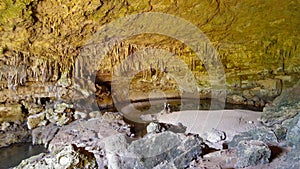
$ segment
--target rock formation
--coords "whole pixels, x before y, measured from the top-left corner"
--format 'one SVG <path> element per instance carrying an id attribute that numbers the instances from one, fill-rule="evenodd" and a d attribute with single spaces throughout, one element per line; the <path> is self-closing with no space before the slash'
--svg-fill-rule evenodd
<path id="1" fill-rule="evenodd" d="M 283 168 L 299 168 L 299 145 L 299 99 L 300 57 L 299 1 L 291 0 L 274 0 L 270 1 L 252 0 L 243 1 L 233 0 L 198 0 L 194 1 L 176 0 L 141 0 L 137 1 L 129 0 L 102 1 L 96 0 L 67 1 L 55 0 L 5 0 L 0 2 L 0 147 L 18 142 L 31 141 L 36 144 L 44 144 L 53 154 L 45 154 L 23 161 L 19 167 L 62 168 L 72 167 L 83 168 L 108 167 L 181 168 L 191 167 L 191 160 L 197 165 L 202 162 L 197 159 L 204 149 L 203 141 L 218 143 L 233 138 L 228 146 L 233 149 L 237 147 L 249 149 L 250 154 L 237 153 L 244 157 L 261 155 L 252 151 L 254 147 L 263 150 L 263 158 L 245 161 L 241 156 L 238 160 L 238 167 L 267 162 L 270 154 L 267 146 L 287 143 L 292 149 L 286 157 L 287 162 L 279 166 Z M 253 129 L 258 123 L 255 119 L 245 120 L 234 115 L 234 111 L 223 111 L 232 113 L 233 117 L 227 114 L 225 119 L 233 119 L 234 124 L 244 123 L 243 132 L 235 136 L 219 128 L 208 132 L 203 140 L 194 135 L 184 135 L 189 132 L 196 133 L 195 125 L 185 121 L 171 125 L 155 122 L 147 126 L 148 134 L 142 138 L 131 138 L 135 133 L 130 132 L 130 127 L 124 120 L 122 114 L 110 112 L 114 107 L 120 112 L 122 105 L 143 100 L 163 98 L 209 98 L 218 99 L 223 104 L 211 105 L 212 109 L 224 109 L 224 102 L 261 108 L 265 107 L 259 121 L 261 126 Z M 140 18 L 150 15 L 163 16 L 144 21 Z M 142 116 L 149 121 L 156 120 L 156 116 L 148 115 Z M 171 113 L 168 107 L 165 118 L 182 112 Z M 163 147 L 168 150 L 154 157 L 150 154 L 159 153 Z M 115 134 L 111 141 L 103 139 Z M 194 40 L 201 40 L 195 45 L 191 45 Z M 141 150 L 150 145 L 153 149 Z M 257 140 L 265 142 L 256 146 Z M 135 158 L 127 159 L 128 153 Z M 158 163 L 155 158 L 166 162 Z M 250 148 L 243 143 L 250 143 Z M 251 115 L 247 110 L 244 114 Z M 197 123 L 198 127 L 203 123 Z"/>

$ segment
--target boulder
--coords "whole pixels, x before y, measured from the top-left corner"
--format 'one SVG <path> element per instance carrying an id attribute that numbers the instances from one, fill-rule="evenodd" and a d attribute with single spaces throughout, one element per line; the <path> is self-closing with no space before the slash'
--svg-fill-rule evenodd
<path id="1" fill-rule="evenodd" d="M 190 162 L 201 154 L 204 147 L 202 139 L 196 136 L 186 136 L 183 134 L 178 134 L 171 132 L 161 132 L 163 133 L 145 135 L 145 137 L 135 141 L 132 141 L 128 146 L 128 148 L 120 153 L 116 152 L 117 155 L 115 159 L 121 168 L 152 168 L 164 165 L 170 166 L 174 166 L 177 168 L 183 168 L 188 167 Z"/>
<path id="2" fill-rule="evenodd" d="M 286 156 L 284 161 L 282 162 L 278 168 L 279 169 L 299 169 L 300 167 L 300 150 L 299 145 L 298 147 L 294 147 Z"/>
<path id="3" fill-rule="evenodd" d="M 203 138 L 207 141 L 211 143 L 216 143 L 226 139 L 226 133 L 222 131 L 215 129 L 211 129 L 210 131 L 206 132 L 203 134 Z"/>
<path id="4" fill-rule="evenodd" d="M 252 140 L 248 141 L 242 140 L 244 141 L 239 142 L 237 148 L 237 162 L 235 166 L 235 167 L 240 168 L 242 168 L 250 166 L 254 166 L 260 164 L 264 164 L 269 162 L 269 158 L 271 157 L 271 151 L 265 143 L 261 141 L 256 140 Z"/>
<path id="5" fill-rule="evenodd" d="M 57 126 L 53 124 L 49 124 L 49 125 L 36 128 L 32 130 L 32 143 L 35 144 L 42 144 L 46 147 L 48 147 L 49 142 L 53 139 L 59 130 L 59 126 Z"/>
<path id="6" fill-rule="evenodd" d="M 98 149 L 97 147 L 101 146 L 101 140 L 107 137 L 118 134 L 118 131 L 114 130 L 113 127 L 113 122 L 109 123 L 100 118 L 92 118 L 94 119 L 84 120 L 78 120 L 71 123 L 67 125 L 61 127 L 55 136 L 50 142 L 48 147 L 49 151 L 53 151 L 66 144 L 74 144 L 80 147 L 85 147 L 88 149 Z"/>
<path id="7" fill-rule="evenodd" d="M 150 124 L 146 127 L 147 133 L 158 133 L 162 131 L 162 127 L 159 123 L 155 122 L 150 122 L 152 123 L 148 123 Z"/>
<path id="8" fill-rule="evenodd" d="M 295 117 L 293 119 L 290 123 L 288 127 L 288 129 L 286 135 L 286 141 L 289 145 L 294 147 L 295 148 L 299 148 L 300 151 L 300 113 L 297 113 L 299 114 Z"/>
<path id="9" fill-rule="evenodd" d="M 274 132 L 268 128 L 264 127 L 260 127 L 247 131 L 248 132 L 243 132 L 234 136 L 231 142 L 230 141 L 228 147 L 236 147 L 239 143 L 239 142 L 243 141 L 256 140 L 262 141 L 266 143 L 278 143 L 278 142 L 277 138 Z"/>
<path id="10" fill-rule="evenodd" d="M 74 145 L 67 145 L 56 151 L 52 154 L 47 154 L 47 155 L 43 153 L 38 155 L 22 161 L 15 169 L 32 168 L 54 169 L 55 168 L 75 168 L 92 169 L 97 168 L 97 165 L 96 160 L 93 154 L 85 150 L 84 148 L 78 147 Z"/>

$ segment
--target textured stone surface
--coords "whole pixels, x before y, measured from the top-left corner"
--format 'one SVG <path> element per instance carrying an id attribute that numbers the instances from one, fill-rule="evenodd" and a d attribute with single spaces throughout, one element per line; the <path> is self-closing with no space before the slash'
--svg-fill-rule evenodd
<path id="1" fill-rule="evenodd" d="M 64 2 L 56 0 L 20 0 L 14 1 L 8 0 L 0 4 L 1 13 L 0 22 L 0 55 L 1 69 L 0 74 L 1 102 L 14 102 L 31 97 L 36 98 L 54 97 L 73 98 L 82 98 L 86 99 L 96 91 L 85 90 L 90 87 L 94 89 L 94 83 L 82 82 L 83 86 L 73 86 L 74 93 L 70 92 L 70 80 L 75 73 L 71 71 L 78 68 L 75 63 L 77 57 L 87 40 L 104 25 L 124 16 L 148 11 L 165 13 L 185 19 L 193 24 L 206 34 L 220 54 L 227 78 L 226 83 L 229 94 L 242 96 L 244 90 L 251 91 L 259 95 L 261 100 L 265 101 L 277 94 L 280 88 L 275 77 L 289 83 L 293 84 L 298 77 L 295 73 L 299 73 L 299 43 L 299 30 L 295 28 L 299 25 L 298 12 L 299 2 L 290 0 L 282 1 L 263 2 L 258 0 L 253 0 L 242 2 L 236 0 L 226 1 L 198 1 L 188 2 L 181 0 L 172 1 L 150 2 L 146 0 L 138 1 L 122 1 L 105 2 L 93 0 L 72 1 Z M 126 40 L 111 50 L 99 66 L 99 74 L 100 82 L 96 87 L 98 91 L 96 95 L 99 99 L 98 104 L 102 107 L 108 107 L 112 105 L 112 100 L 110 96 L 111 68 L 121 62 L 130 54 L 145 47 L 164 49 L 175 54 L 188 65 L 197 82 L 200 95 L 210 98 L 211 92 L 210 80 L 202 61 L 182 42 L 164 36 L 149 34 L 145 34 Z M 158 90 L 164 88 L 168 96 L 179 96 L 178 86 L 172 77 L 159 71 L 151 75 L 150 71 L 146 70 L 138 75 L 133 83 L 135 90 L 131 99 L 144 98 L 145 89 L 150 90 L 150 86 L 156 86 Z M 254 101 L 248 98 L 243 104 L 264 105 L 261 101 Z M 129 64 L 129 69 L 135 69 L 137 64 Z M 189 86 L 190 77 L 182 77 L 186 81 Z M 140 79 L 141 74 L 149 74 Z M 168 28 L 172 30 L 176 28 Z"/>
<path id="2" fill-rule="evenodd" d="M 206 133 L 203 134 L 203 138 L 207 141 L 212 143 L 216 143 L 226 139 L 226 133 L 222 131 L 215 129 L 211 129 L 211 130 L 206 132 Z"/>
<path id="3" fill-rule="evenodd" d="M 198 138 L 195 136 L 185 136 L 182 134 L 176 134 L 172 132 L 165 132 L 157 134 L 150 134 L 138 140 L 132 141 L 129 145 L 124 139 L 123 143 L 118 145 L 124 145 L 123 147 L 128 149 L 122 151 L 116 150 L 113 151 L 115 154 L 114 158 L 115 164 L 121 168 L 145 168 L 162 167 L 162 164 L 167 164 L 167 166 L 174 166 L 178 168 L 183 168 L 187 167 L 192 160 L 196 158 L 201 154 L 204 147 L 202 144 L 202 139 Z"/>
<path id="4" fill-rule="evenodd" d="M 48 147 L 49 142 L 53 139 L 59 130 L 60 127 L 53 124 L 49 124 L 46 126 L 44 126 L 33 129 L 31 133 L 32 137 L 32 144 L 42 144 L 46 147 Z"/>
<path id="5" fill-rule="evenodd" d="M 286 157 L 284 162 L 278 166 L 278 169 L 296 169 L 300 168 L 300 150 L 299 145 L 296 149 L 296 147 L 289 152 Z"/>
<path id="6" fill-rule="evenodd" d="M 287 133 L 286 135 L 286 139 L 287 143 L 295 148 L 296 148 L 300 149 L 300 133 L 299 135 L 300 131 L 300 113 L 298 113 L 298 115 L 294 117 L 292 121 L 290 123 L 288 127 Z"/>
<path id="7" fill-rule="evenodd" d="M 264 112 L 261 117 L 260 119 L 264 125 L 268 126 L 272 126 L 275 124 L 281 124 L 286 120 L 288 120 L 296 116 L 300 109 L 300 94 L 299 96 L 300 90 L 300 81 L 295 85 L 289 89 L 284 90 L 280 96 L 275 99 L 272 103 L 264 108 Z"/>
<path id="8" fill-rule="evenodd" d="M 27 119 L 27 124 L 29 130 L 30 128 L 30 130 L 35 128 L 39 126 L 46 125 L 47 121 L 45 119 L 45 112 L 43 112 L 41 113 L 29 116 Z"/>
<path id="9" fill-rule="evenodd" d="M 24 160 L 16 167 L 14 168 L 18 169 L 29 168 L 27 169 L 36 168 L 54 169 L 57 168 L 77 168 L 92 169 L 97 168 L 97 165 L 96 160 L 93 154 L 80 147 L 76 147 L 75 145 L 66 145 L 52 154 L 47 154 L 49 155 L 43 154 L 43 153 L 25 160 Z"/>
<path id="10" fill-rule="evenodd" d="M 150 122 L 146 129 L 147 131 L 147 133 L 158 133 L 162 131 L 162 127 L 159 123 L 155 122 L 151 122 L 151 124 Z"/>
<path id="11" fill-rule="evenodd" d="M 248 141 L 242 141 L 238 143 L 237 150 L 237 154 L 238 158 L 235 167 L 240 168 L 242 168 L 250 166 L 254 166 L 260 164 L 264 164 L 269 162 L 269 158 L 271 157 L 271 151 L 265 143 L 261 141 L 255 140 L 252 140 Z"/>
<path id="12" fill-rule="evenodd" d="M 8 146 L 14 143 L 27 142 L 31 141 L 30 140 L 30 132 L 27 128 L 26 124 L 13 124 L 6 127 L 4 131 L 0 131 L 0 147 L 3 147 Z M 3 126 L 3 123 L 2 124 Z"/>
<path id="13" fill-rule="evenodd" d="M 22 105 L 18 104 L 0 104 L 0 122 L 15 122 L 20 124 L 23 120 L 24 122 L 24 117 L 25 117 L 21 109 Z"/>
<path id="14" fill-rule="evenodd" d="M 229 144 L 229 147 L 236 147 L 239 143 L 241 141 L 258 140 L 267 143 L 276 143 L 278 142 L 277 138 L 275 134 L 271 129 L 263 127 L 258 127 L 260 128 L 253 129 L 246 132 L 243 132 L 234 136 L 232 140 Z"/>

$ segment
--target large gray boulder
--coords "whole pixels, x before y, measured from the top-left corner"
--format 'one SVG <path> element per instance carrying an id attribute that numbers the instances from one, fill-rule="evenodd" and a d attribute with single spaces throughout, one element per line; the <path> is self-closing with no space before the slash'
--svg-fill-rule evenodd
<path id="1" fill-rule="evenodd" d="M 266 143 L 271 143 L 271 144 L 275 143 L 279 143 L 278 142 L 277 138 L 275 134 L 271 129 L 264 127 L 260 127 L 258 128 L 257 128 L 250 130 L 249 131 L 240 133 L 234 136 L 232 140 L 229 144 L 229 147 L 236 147 L 239 143 L 240 141 L 247 140 L 257 140 L 262 141 Z"/>
<path id="2" fill-rule="evenodd" d="M 298 115 L 294 118 L 293 119 L 290 123 L 288 127 L 287 133 L 286 136 L 286 140 L 289 145 L 295 147 L 296 149 L 296 147 L 300 149 L 300 114 L 299 112 Z M 298 111 L 300 112 L 300 110 Z"/>
<path id="3" fill-rule="evenodd" d="M 284 162 L 280 164 L 281 165 L 277 168 L 279 169 L 299 169 L 300 167 L 300 148 L 298 147 L 296 147 L 292 149 L 287 155 Z"/>
<path id="4" fill-rule="evenodd" d="M 129 143 L 128 139 L 124 139 L 124 137 L 119 135 L 114 137 L 118 137 L 120 139 L 107 139 L 107 142 L 105 144 L 107 157 L 111 168 L 150 168 L 166 166 L 173 166 L 179 168 L 184 168 L 188 166 L 191 161 L 201 154 L 204 146 L 201 138 L 194 136 L 186 136 L 183 134 L 177 134 L 172 132 L 164 132 L 156 134 L 148 134 L 143 138 L 133 141 Z M 114 148 L 110 145 L 118 145 L 119 148 Z M 106 150 L 110 150 L 109 152 Z"/>
<path id="5" fill-rule="evenodd" d="M 242 168 L 250 166 L 254 166 L 260 164 L 264 164 L 269 162 L 269 158 L 271 157 L 271 151 L 265 143 L 261 141 L 255 140 L 252 140 L 248 141 L 240 141 L 237 147 L 237 156 L 238 156 L 236 165 L 235 166 L 235 167 L 240 168 Z"/>

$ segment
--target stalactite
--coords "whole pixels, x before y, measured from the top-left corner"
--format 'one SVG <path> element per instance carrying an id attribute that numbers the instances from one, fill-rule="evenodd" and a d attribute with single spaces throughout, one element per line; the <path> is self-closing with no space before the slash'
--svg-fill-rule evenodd
<path id="1" fill-rule="evenodd" d="M 33 69 L 33 78 L 37 79 L 35 80 L 38 81 L 39 81 L 39 70 L 38 66 L 34 66 Z"/>
<path id="2" fill-rule="evenodd" d="M 12 90 L 14 85 L 13 82 L 14 76 L 13 71 L 9 70 L 8 75 L 7 81 L 8 85 L 8 89 L 11 90 Z"/>
<path id="3" fill-rule="evenodd" d="M 27 75 L 25 67 L 25 65 L 21 65 L 20 71 L 21 69 L 20 74 L 20 82 L 19 80 L 20 85 L 25 85 L 26 81 Z"/>
<path id="4" fill-rule="evenodd" d="M 44 63 L 41 68 L 42 79 L 42 83 L 45 84 L 47 80 L 47 62 L 46 64 Z"/>
<path id="5" fill-rule="evenodd" d="M 74 71 L 74 77 L 77 79 L 79 79 L 79 61 L 78 60 L 80 59 L 76 59 L 75 63 L 75 67 L 73 71 Z"/>
<path id="6" fill-rule="evenodd" d="M 57 81 L 58 80 L 59 72 L 58 63 L 59 62 L 55 61 L 54 66 L 54 72 L 53 77 L 53 81 Z"/>
<path id="7" fill-rule="evenodd" d="M 47 78 L 47 81 L 51 81 L 51 79 L 53 75 L 53 69 L 51 61 L 49 61 L 48 64 L 48 74 L 49 74 Z"/>
<path id="8" fill-rule="evenodd" d="M 19 80 L 18 76 L 19 78 L 18 74 L 18 70 L 15 66 L 13 69 L 14 79 L 14 85 L 13 83 L 14 89 L 15 89 L 19 82 L 18 80 Z"/>

